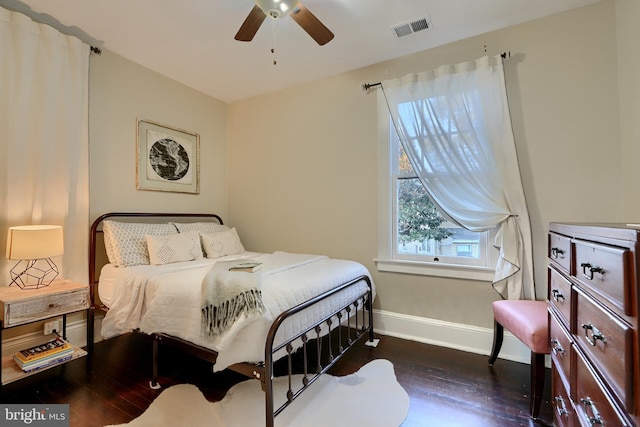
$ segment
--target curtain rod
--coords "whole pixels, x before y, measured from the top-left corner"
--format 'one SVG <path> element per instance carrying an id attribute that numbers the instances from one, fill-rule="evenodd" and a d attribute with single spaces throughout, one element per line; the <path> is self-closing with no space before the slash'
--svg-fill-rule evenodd
<path id="1" fill-rule="evenodd" d="M 91 36 L 78 27 L 72 26 L 67 26 L 63 24 L 58 20 L 50 15 L 34 11 L 30 6 L 18 0 L 0 0 L 0 6 L 12 11 L 18 12 L 30 18 L 34 21 L 42 24 L 49 25 L 65 35 L 72 36 L 77 38 L 84 43 L 90 46 L 92 52 L 99 55 L 101 52 L 104 42 Z"/>
<path id="2" fill-rule="evenodd" d="M 365 92 L 374 87 L 381 86 L 382 84 L 381 82 L 378 82 L 374 83 L 366 83 L 362 84 L 362 90 L 365 91 Z M 508 52 L 504 52 L 499 55 L 504 59 L 506 59 L 510 57 L 510 51 Z"/>

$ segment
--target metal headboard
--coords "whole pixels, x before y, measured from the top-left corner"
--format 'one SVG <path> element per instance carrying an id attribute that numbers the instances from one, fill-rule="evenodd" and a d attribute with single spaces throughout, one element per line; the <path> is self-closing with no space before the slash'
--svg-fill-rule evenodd
<path id="1" fill-rule="evenodd" d="M 182 219 L 188 218 L 193 219 L 199 219 L 211 221 L 215 221 L 223 225 L 223 221 L 219 215 L 215 214 L 189 213 L 153 213 L 131 212 L 114 212 L 101 215 L 93 222 L 90 230 L 89 249 L 89 283 L 92 288 L 91 291 L 92 305 L 94 302 L 94 288 L 97 284 L 99 268 L 96 262 L 98 253 L 98 236 L 103 235 L 102 226 L 103 221 L 108 219 L 113 220 L 117 219 L 122 221 L 133 222 L 138 221 L 151 223 L 164 222 L 168 222 L 171 218 Z"/>
<path id="2" fill-rule="evenodd" d="M 104 220 L 110 219 L 126 222 L 143 222 L 150 223 L 169 222 L 172 218 L 178 221 L 187 218 L 195 220 L 223 223 L 220 216 L 216 214 L 188 213 L 153 213 L 131 212 L 113 212 L 102 215 L 94 220 L 90 229 L 89 248 L 89 279 L 91 306 L 87 318 L 87 347 L 89 352 L 93 350 L 94 334 L 94 320 L 96 308 L 101 308 L 96 306 L 96 289 L 98 282 L 100 268 L 106 263 L 106 252 L 104 252 L 104 244 L 101 245 L 102 265 L 98 266 L 97 260 L 99 252 L 98 249 L 98 241 L 104 243 L 102 226 Z"/>

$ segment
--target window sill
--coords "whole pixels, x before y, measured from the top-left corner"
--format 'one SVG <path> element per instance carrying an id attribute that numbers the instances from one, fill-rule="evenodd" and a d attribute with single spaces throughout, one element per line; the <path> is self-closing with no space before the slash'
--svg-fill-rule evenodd
<path id="1" fill-rule="evenodd" d="M 493 268 L 479 267 L 472 267 L 448 264 L 438 264 L 404 260 L 382 259 L 374 259 L 378 271 L 442 277 L 493 282 L 495 272 Z"/>

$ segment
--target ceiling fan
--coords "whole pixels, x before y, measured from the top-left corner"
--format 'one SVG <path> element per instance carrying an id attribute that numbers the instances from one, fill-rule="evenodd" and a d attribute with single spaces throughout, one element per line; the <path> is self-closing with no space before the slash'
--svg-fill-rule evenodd
<path id="1" fill-rule="evenodd" d="M 273 19 L 279 19 L 288 15 L 301 27 L 320 45 L 324 45 L 333 39 L 334 35 L 322 22 L 297 0 L 255 0 L 255 5 L 245 20 L 235 36 L 235 40 L 250 42 L 257 32 L 267 15 Z"/>

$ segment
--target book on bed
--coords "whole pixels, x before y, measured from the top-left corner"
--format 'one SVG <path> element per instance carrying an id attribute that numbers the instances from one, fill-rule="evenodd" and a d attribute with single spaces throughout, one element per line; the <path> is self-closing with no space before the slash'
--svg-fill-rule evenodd
<path id="1" fill-rule="evenodd" d="M 258 262 L 243 262 L 229 268 L 229 271 L 254 272 L 259 270 L 263 267 L 262 263 Z"/>

